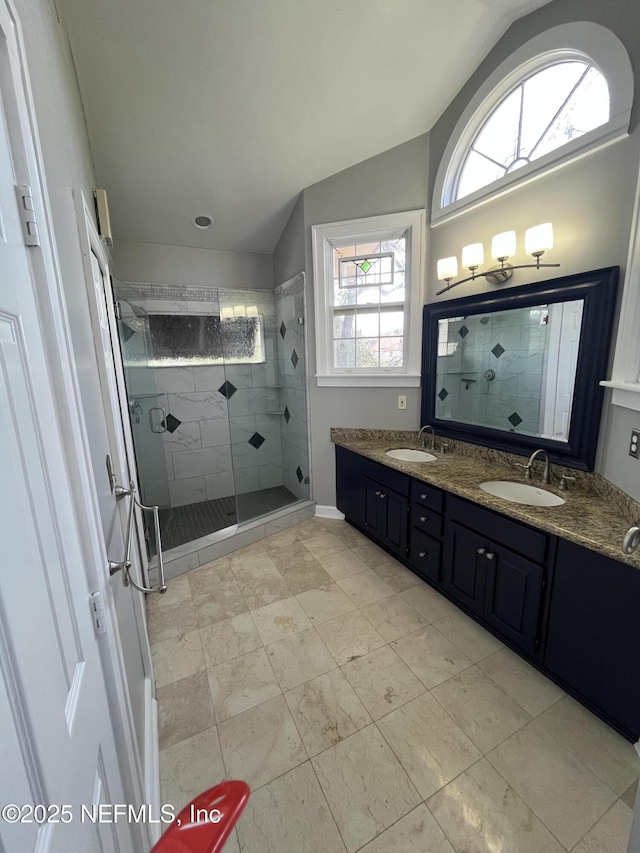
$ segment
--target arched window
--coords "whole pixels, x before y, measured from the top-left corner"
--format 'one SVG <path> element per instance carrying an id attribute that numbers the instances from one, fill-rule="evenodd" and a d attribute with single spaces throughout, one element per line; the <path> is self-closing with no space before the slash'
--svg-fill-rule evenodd
<path id="1" fill-rule="evenodd" d="M 525 44 L 491 74 L 463 112 L 445 151 L 435 183 L 432 216 L 433 224 L 475 206 L 617 139 L 627 135 L 633 95 L 633 75 L 627 53 L 619 40 L 608 30 L 596 24 L 577 23 L 553 28 Z"/>

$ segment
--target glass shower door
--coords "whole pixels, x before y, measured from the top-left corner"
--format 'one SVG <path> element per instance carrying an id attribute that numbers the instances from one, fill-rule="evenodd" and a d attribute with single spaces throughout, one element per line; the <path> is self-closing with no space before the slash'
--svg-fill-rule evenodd
<path id="1" fill-rule="evenodd" d="M 167 428 L 166 419 L 168 413 L 166 394 L 157 389 L 152 361 L 152 351 L 148 315 L 140 306 L 131 304 L 126 298 L 118 296 L 119 309 L 118 328 L 127 392 L 138 476 L 142 503 L 148 506 L 159 505 L 161 531 L 170 519 L 170 498 L 163 435 Z M 152 513 L 144 513 L 145 534 L 150 558 L 157 553 Z M 117 282 L 114 282 L 117 297 Z"/>

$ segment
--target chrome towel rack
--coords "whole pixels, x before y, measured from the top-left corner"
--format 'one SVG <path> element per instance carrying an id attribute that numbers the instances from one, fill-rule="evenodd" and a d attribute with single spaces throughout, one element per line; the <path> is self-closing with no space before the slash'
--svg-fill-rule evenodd
<path id="1" fill-rule="evenodd" d="M 137 590 L 146 594 L 156 593 L 163 594 L 168 590 L 165 582 L 163 556 L 161 542 L 159 516 L 159 509 L 157 505 L 150 507 L 141 503 L 136 496 L 135 484 L 131 481 L 128 488 L 118 485 L 114 486 L 114 494 L 117 502 L 127 497 L 131 498 L 128 515 L 126 536 L 125 555 L 123 560 L 118 562 L 109 560 L 108 567 L 111 576 L 122 570 L 123 586 L 132 586 Z M 149 588 L 138 585 L 131 575 L 131 550 L 133 531 L 134 514 L 136 505 L 141 509 L 153 512 L 159 571 L 159 586 Z"/>

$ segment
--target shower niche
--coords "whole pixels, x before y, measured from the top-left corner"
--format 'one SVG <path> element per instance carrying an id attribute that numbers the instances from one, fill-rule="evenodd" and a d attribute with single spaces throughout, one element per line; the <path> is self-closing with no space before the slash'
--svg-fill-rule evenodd
<path id="1" fill-rule="evenodd" d="M 304 279 L 302 274 L 274 291 L 231 290 L 114 283 L 120 307 L 120 336 L 140 486 L 145 503 L 161 506 L 163 547 L 166 551 L 310 499 L 306 385 Z"/>

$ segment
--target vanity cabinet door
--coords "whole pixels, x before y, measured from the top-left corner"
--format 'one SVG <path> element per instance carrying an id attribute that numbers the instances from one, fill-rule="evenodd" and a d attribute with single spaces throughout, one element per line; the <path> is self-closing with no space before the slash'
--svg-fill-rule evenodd
<path id="1" fill-rule="evenodd" d="M 363 474 L 363 467 L 364 461 L 363 457 L 340 446 L 335 446 L 336 458 L 336 506 L 344 514 L 347 519 L 360 526 L 364 526 L 365 504 L 365 482 Z"/>
<path id="2" fill-rule="evenodd" d="M 543 568 L 504 548 L 490 543 L 483 557 L 486 563 L 486 594 L 484 620 L 503 636 L 525 652 L 531 653 L 535 651 L 538 632 L 538 625 L 544 575 Z"/>
<path id="3" fill-rule="evenodd" d="M 383 488 L 378 482 L 364 478 L 364 526 L 370 534 L 381 540 L 384 538 L 383 498 L 380 497 L 383 493 Z"/>
<path id="4" fill-rule="evenodd" d="M 396 553 L 404 559 L 406 555 L 408 516 L 408 501 L 406 497 L 375 481 L 365 478 L 365 493 L 364 526 L 368 533 L 376 538 L 388 549 Z"/>
<path id="5" fill-rule="evenodd" d="M 391 490 L 383 490 L 384 520 L 385 527 L 384 531 L 386 547 L 398 554 L 401 558 L 406 559 L 407 544 L 408 516 L 409 505 L 407 498 Z"/>
<path id="6" fill-rule="evenodd" d="M 445 543 L 445 559 L 443 569 L 443 586 L 454 600 L 458 601 L 470 610 L 480 616 L 484 613 L 486 583 L 487 561 L 484 556 L 487 551 L 487 539 L 455 522 L 451 522 L 448 527 Z"/>
<path id="7" fill-rule="evenodd" d="M 546 650 L 544 664 L 572 692 L 633 741 L 640 737 L 640 572 L 637 568 L 627 565 L 564 540 L 559 540 L 551 591 Z"/>

